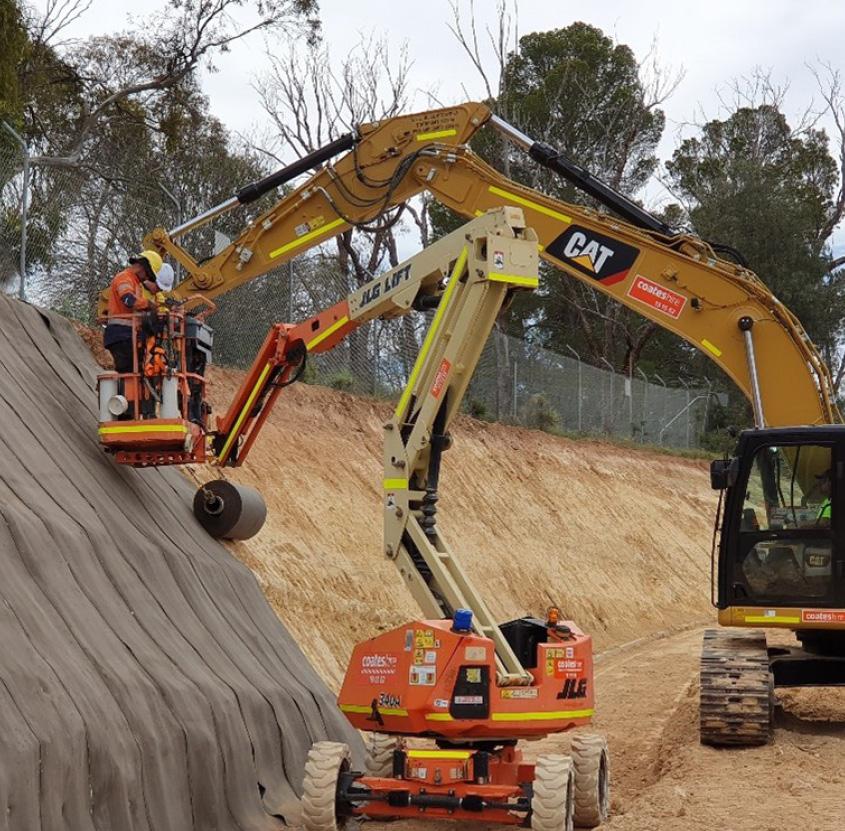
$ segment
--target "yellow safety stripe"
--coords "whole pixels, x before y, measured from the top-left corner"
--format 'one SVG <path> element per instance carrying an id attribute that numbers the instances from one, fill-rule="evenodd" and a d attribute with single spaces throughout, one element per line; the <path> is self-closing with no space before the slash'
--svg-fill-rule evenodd
<path id="1" fill-rule="evenodd" d="M 453 128 L 443 130 L 417 134 L 416 137 L 416 141 L 425 141 L 449 137 L 457 135 L 457 130 Z"/>
<path id="2" fill-rule="evenodd" d="M 175 432 L 187 434 L 188 430 L 185 425 L 169 425 L 152 424 L 148 425 L 134 425 L 118 427 L 102 427 L 98 429 L 99 435 L 108 435 L 138 433 L 144 433 L 148 432 L 157 433 Z"/>
<path id="3" fill-rule="evenodd" d="M 372 711 L 372 705 L 362 705 L 340 704 L 341 711 L 346 712 L 360 714 L 370 714 Z M 378 708 L 378 712 L 384 715 L 403 717 L 408 717 L 408 711 L 403 708 Z"/>
<path id="4" fill-rule="evenodd" d="M 297 238 L 297 239 L 283 245 L 275 250 L 270 252 L 269 257 L 271 259 L 275 258 L 287 252 L 304 244 L 321 235 L 325 234 L 341 225 L 346 221 L 341 218 L 338 218 Z"/>
<path id="5" fill-rule="evenodd" d="M 582 710 L 577 710 L 542 712 L 504 713 L 492 713 L 491 717 L 493 721 L 546 721 L 570 718 L 583 718 L 592 716 L 594 713 L 594 709 L 584 709 Z"/>
<path id="6" fill-rule="evenodd" d="M 429 750 L 408 750 L 407 753 L 408 758 L 417 759 L 433 759 L 456 760 L 468 760 L 472 755 L 470 751 L 451 751 Z"/>
<path id="7" fill-rule="evenodd" d="M 503 282 L 519 286 L 523 286 L 533 288 L 539 287 L 539 278 L 493 273 L 488 273 L 488 280 L 496 282 Z"/>
<path id="8" fill-rule="evenodd" d="M 408 478 L 385 478 L 383 481 L 383 490 L 408 490 Z"/>
<path id="9" fill-rule="evenodd" d="M 343 316 L 319 335 L 312 340 L 306 345 L 306 349 L 309 350 L 313 349 L 341 327 L 346 324 L 349 320 L 348 316 Z"/>
<path id="10" fill-rule="evenodd" d="M 777 623 L 794 624 L 801 623 L 801 618 L 798 616 L 769 616 L 760 615 L 756 616 L 744 616 L 744 623 Z"/>
<path id="11" fill-rule="evenodd" d="M 272 367 L 270 363 L 267 363 L 262 371 L 247 400 L 218 457 L 219 460 L 225 461 L 228 456 L 229 451 L 238 434 L 241 427 L 252 407 Z"/>
<path id="12" fill-rule="evenodd" d="M 453 717 L 447 713 L 430 713 L 425 716 L 426 720 L 433 721 L 453 721 Z"/>
<path id="13" fill-rule="evenodd" d="M 567 224 L 572 222 L 571 217 L 539 204 L 513 193 L 504 190 L 490 184 L 487 191 L 551 217 Z"/>
<path id="14" fill-rule="evenodd" d="M 440 302 L 428 332 L 424 340 L 408 382 L 400 398 L 395 411 L 396 420 L 401 418 L 411 396 L 418 377 L 423 367 L 429 351 L 433 343 L 449 302 L 459 282 L 459 278 L 468 258 L 469 249 L 464 247 L 457 259 L 450 277 L 449 283 Z"/>
<path id="15" fill-rule="evenodd" d="M 715 356 L 719 358 L 722 354 L 722 351 L 711 342 L 705 338 L 701 342 L 703 346 Z"/>

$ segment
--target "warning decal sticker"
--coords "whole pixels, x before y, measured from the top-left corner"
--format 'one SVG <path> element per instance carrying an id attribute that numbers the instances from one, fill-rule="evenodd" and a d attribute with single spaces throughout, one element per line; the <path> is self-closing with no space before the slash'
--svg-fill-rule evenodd
<path id="1" fill-rule="evenodd" d="M 640 275 L 636 275 L 626 294 L 631 297 L 674 319 L 679 317 L 685 306 L 687 298 L 656 283 Z"/>

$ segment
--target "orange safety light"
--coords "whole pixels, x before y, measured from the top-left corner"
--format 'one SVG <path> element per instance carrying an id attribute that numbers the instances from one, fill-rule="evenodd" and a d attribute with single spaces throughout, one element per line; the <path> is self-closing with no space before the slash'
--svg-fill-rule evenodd
<path id="1" fill-rule="evenodd" d="M 553 606 L 548 608 L 547 615 L 547 625 L 551 628 L 556 627 L 560 621 L 561 614 L 559 608 Z"/>

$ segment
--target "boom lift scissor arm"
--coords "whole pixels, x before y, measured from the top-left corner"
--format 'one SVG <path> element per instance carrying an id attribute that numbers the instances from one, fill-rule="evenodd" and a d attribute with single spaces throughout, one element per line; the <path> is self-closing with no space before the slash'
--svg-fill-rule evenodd
<path id="1" fill-rule="evenodd" d="M 244 190 L 224 203 L 168 233 L 158 228 L 145 242 L 173 256 L 191 275 L 174 291 L 179 298 L 198 292 L 212 297 L 235 288 L 353 226 L 366 224 L 423 191 L 468 219 L 501 205 L 522 206 L 539 238 L 541 256 L 565 273 L 599 290 L 689 342 L 721 367 L 753 403 L 757 425 L 814 424 L 840 422 L 828 369 L 798 321 L 753 272 L 718 256 L 710 245 L 690 234 L 674 234 L 655 218 L 542 143 L 535 142 L 496 117 L 483 104 L 466 104 L 446 109 L 398 117 L 368 125 Z M 466 142 L 486 123 L 528 150 L 530 157 L 573 182 L 626 220 L 556 200 L 510 181 L 473 154 Z M 228 247 L 201 265 L 177 242 L 179 237 L 223 212 L 253 199 L 345 150 L 345 155 L 323 167 L 252 223 Z"/>

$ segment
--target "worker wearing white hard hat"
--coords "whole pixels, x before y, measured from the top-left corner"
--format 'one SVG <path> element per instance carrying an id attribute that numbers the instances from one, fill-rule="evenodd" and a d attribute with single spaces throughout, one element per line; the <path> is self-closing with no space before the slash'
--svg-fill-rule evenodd
<path id="1" fill-rule="evenodd" d="M 159 291 L 166 292 L 170 292 L 173 288 L 175 276 L 173 267 L 168 263 L 164 262 L 161 266 L 156 277 L 156 281 Z"/>

